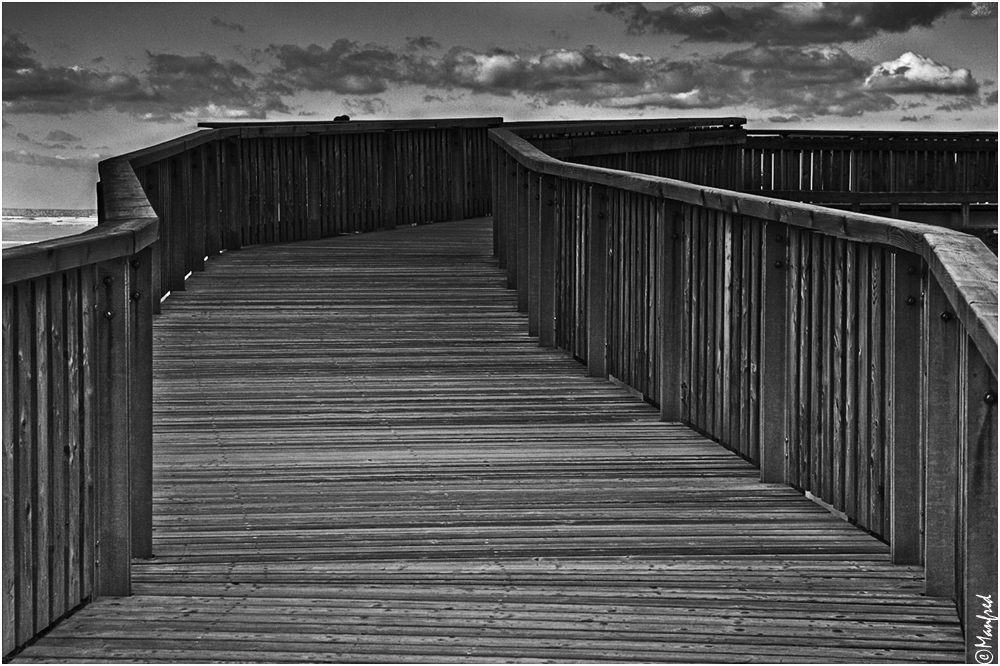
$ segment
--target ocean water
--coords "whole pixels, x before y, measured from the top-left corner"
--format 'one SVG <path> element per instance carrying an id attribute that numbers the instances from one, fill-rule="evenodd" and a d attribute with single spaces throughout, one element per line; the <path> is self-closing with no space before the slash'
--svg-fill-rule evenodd
<path id="1" fill-rule="evenodd" d="M 3 249 L 78 234 L 97 225 L 96 211 L 86 210 L 58 210 L 24 209 L 10 210 L 4 209 L 0 229 L 0 237 Z"/>

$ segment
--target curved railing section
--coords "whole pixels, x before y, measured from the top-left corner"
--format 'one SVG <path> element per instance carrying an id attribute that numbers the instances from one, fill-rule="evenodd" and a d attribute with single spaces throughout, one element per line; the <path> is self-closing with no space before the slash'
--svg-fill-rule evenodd
<path id="1" fill-rule="evenodd" d="M 3 645 L 5 654 L 29 640 L 67 612 L 93 596 L 128 594 L 132 534 L 131 504 L 130 484 L 148 484 L 151 471 L 151 316 L 153 295 L 150 282 L 151 254 L 158 235 L 158 221 L 126 160 L 112 160 L 99 166 L 103 182 L 112 185 L 101 214 L 103 225 L 76 236 L 3 250 Z"/>
<path id="2" fill-rule="evenodd" d="M 787 483 L 818 498 L 890 544 L 894 561 L 925 566 L 927 594 L 955 597 L 961 617 L 969 621 L 982 611 L 980 595 L 997 596 L 997 258 L 976 238 L 947 229 L 558 160 L 507 129 L 494 129 L 495 161 L 499 258 L 541 344 L 566 349 L 587 364 L 590 375 L 616 378 L 659 405 L 663 419 L 684 421 L 759 465 L 763 481 Z M 975 631 L 966 630 L 971 648 Z"/>
<path id="3" fill-rule="evenodd" d="M 98 227 L 81 235 L 3 250 L 4 425 L 3 430 L 3 652 L 9 654 L 88 598 L 130 594 L 130 559 L 151 556 L 152 317 L 170 291 L 184 290 L 186 278 L 213 256 L 250 245 L 300 240 L 489 214 L 491 205 L 487 129 L 502 122 L 497 118 L 381 122 L 211 124 L 198 132 L 100 163 L 98 191 Z"/>
<path id="4" fill-rule="evenodd" d="M 898 217 L 959 229 L 997 229 L 997 134 L 993 132 L 918 132 L 753 130 L 747 132 L 744 154 L 743 190 L 768 196 L 869 212 L 883 212 L 894 219 Z"/>

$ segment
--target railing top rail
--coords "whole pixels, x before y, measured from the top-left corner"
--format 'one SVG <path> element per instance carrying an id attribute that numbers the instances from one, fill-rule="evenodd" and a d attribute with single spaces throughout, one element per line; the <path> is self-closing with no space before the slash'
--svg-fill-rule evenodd
<path id="1" fill-rule="evenodd" d="M 127 158 L 114 158 L 100 163 L 99 168 L 105 191 L 103 219 L 108 223 L 76 235 L 2 250 L 3 285 L 134 254 L 155 242 L 159 233 L 157 216 L 150 206 Z"/>
<path id="2" fill-rule="evenodd" d="M 500 126 L 504 120 L 500 117 L 475 117 L 471 118 L 456 118 L 372 121 L 358 120 L 340 121 L 328 120 L 306 121 L 297 120 L 291 121 L 209 121 L 197 123 L 200 128 L 225 129 L 248 128 L 311 132 L 355 132 L 364 131 L 432 129 L 455 127 L 464 127 L 471 128 Z"/>
<path id="3" fill-rule="evenodd" d="M 660 198 L 667 198 L 711 209 L 774 221 L 853 241 L 876 243 L 919 254 L 925 259 L 970 335 L 987 361 L 993 373 L 997 374 L 997 336 L 998 294 L 996 258 L 980 240 L 967 234 L 920 223 L 885 218 L 699 185 L 673 179 L 563 162 L 544 153 L 528 141 L 505 128 L 490 129 L 491 138 L 513 155 L 522 166 L 543 174 L 609 186 Z"/>
<path id="4" fill-rule="evenodd" d="M 996 142 L 998 136 L 996 132 L 969 131 L 864 131 L 842 130 L 809 130 L 787 129 L 756 129 L 746 128 L 748 137 L 777 137 L 854 139 L 863 140 L 879 139 L 888 141 L 923 140 L 933 139 L 948 140 L 967 140 L 972 139 Z"/>
<path id="5" fill-rule="evenodd" d="M 746 123 L 746 119 L 739 117 L 714 117 L 712 118 L 693 118 L 671 119 L 585 121 L 525 121 L 504 123 L 503 128 L 520 135 L 536 132 L 555 133 L 566 131 L 579 132 L 595 132 L 677 130 L 689 129 L 697 127 L 725 128 L 740 127 Z"/>

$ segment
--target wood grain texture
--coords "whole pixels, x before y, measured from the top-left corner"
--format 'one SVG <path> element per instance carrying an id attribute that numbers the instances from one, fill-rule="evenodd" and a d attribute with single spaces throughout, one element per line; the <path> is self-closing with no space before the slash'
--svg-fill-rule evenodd
<path id="1" fill-rule="evenodd" d="M 165 304 L 155 327 L 155 558 L 134 564 L 134 597 L 94 601 L 18 655 L 12 662 L 73 661 L 673 661 L 700 662 L 961 661 L 963 644 L 953 605 L 922 596 L 921 569 L 891 565 L 887 547 L 784 486 L 758 483 L 754 467 L 685 427 L 660 421 L 658 411 L 606 381 L 586 377 L 586 368 L 559 352 L 538 347 L 491 252 L 489 219 L 243 250 L 214 260 Z"/>

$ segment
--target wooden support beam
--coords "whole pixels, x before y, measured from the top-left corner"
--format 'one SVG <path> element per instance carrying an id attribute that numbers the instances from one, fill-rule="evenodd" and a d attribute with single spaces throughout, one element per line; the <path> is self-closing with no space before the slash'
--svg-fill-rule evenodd
<path id="1" fill-rule="evenodd" d="M 921 291 L 921 273 L 926 269 L 920 257 L 901 251 L 894 251 L 892 258 L 889 278 L 891 299 L 887 304 L 887 319 L 889 342 L 886 367 L 890 393 L 888 432 L 890 526 L 887 534 L 891 549 L 893 562 L 899 564 L 921 564 L 921 505 L 922 485 L 920 439 L 920 333 L 922 300 Z"/>
<path id="2" fill-rule="evenodd" d="M 528 264 L 527 268 L 528 276 L 527 285 L 528 315 L 529 319 L 528 324 L 529 335 L 537 336 L 539 332 L 540 306 L 540 268 L 542 260 L 541 251 L 540 188 L 539 175 L 530 172 L 527 177 L 528 188 L 525 192 L 528 239 Z"/>
<path id="3" fill-rule="evenodd" d="M 397 225 L 398 213 L 398 185 L 396 179 L 397 172 L 396 157 L 395 134 L 394 130 L 384 130 L 383 135 L 383 146 L 381 158 L 382 198 L 382 228 L 387 229 L 395 229 Z"/>
<path id="4" fill-rule="evenodd" d="M 689 250 L 689 238 L 684 232 L 682 205 L 661 199 L 657 201 L 655 224 L 662 230 L 657 250 L 661 281 L 658 287 L 658 321 L 660 362 L 659 367 L 660 418 L 664 421 L 680 421 L 684 418 L 682 413 L 684 356 L 687 352 L 684 345 L 685 299 L 686 263 Z"/>
<path id="5" fill-rule="evenodd" d="M 963 347 L 964 360 L 962 409 L 965 425 L 960 442 L 962 463 L 959 491 L 964 525 L 961 535 L 959 567 L 964 588 L 960 591 L 960 611 L 965 635 L 967 663 L 988 663 L 996 659 L 998 643 L 997 618 L 1000 607 L 1000 591 L 998 587 L 997 511 L 998 464 L 997 445 L 998 440 L 997 381 L 979 350 L 967 339 Z"/>
<path id="6" fill-rule="evenodd" d="M 759 463 L 762 483 L 786 483 L 788 479 L 786 461 L 789 442 L 787 410 L 788 406 L 788 385 L 783 379 L 786 375 L 788 329 L 790 324 L 787 317 L 788 295 L 788 230 L 786 225 L 774 222 L 761 223 L 763 227 L 761 238 L 761 260 L 762 300 L 761 306 L 760 365 L 759 375 L 762 379 L 760 387 L 760 442 Z"/>
<path id="7" fill-rule="evenodd" d="M 539 345 L 546 347 L 556 347 L 556 318 L 555 314 L 557 257 L 556 252 L 556 226 L 557 216 L 563 213 L 559 182 L 554 176 L 541 176 L 539 188 L 540 197 L 539 216 L 539 282 L 538 327 Z"/>
<path id="8" fill-rule="evenodd" d="M 516 167 L 516 208 L 517 262 L 516 283 L 518 312 L 528 313 L 529 270 L 531 251 L 531 240 L 529 232 L 529 182 L 531 178 L 531 172 L 520 166 Z"/>
<path id="9" fill-rule="evenodd" d="M 127 596 L 131 593 L 130 576 L 131 555 L 130 450 L 129 341 L 132 311 L 129 301 L 130 275 L 125 257 L 98 264 L 97 274 L 98 304 L 97 320 L 96 379 L 98 388 L 97 441 L 95 476 L 97 517 L 96 593 L 101 596 Z"/>
<path id="10" fill-rule="evenodd" d="M 589 377 L 608 378 L 607 323 L 608 223 L 608 187 L 600 185 L 594 185 L 589 188 L 588 246 L 586 270 L 587 288 L 587 364 Z"/>
<path id="11" fill-rule="evenodd" d="M 152 406 L 153 402 L 153 337 L 151 267 L 152 251 L 148 248 L 133 256 L 128 262 L 129 284 L 129 313 L 128 347 L 129 361 L 128 412 L 130 465 L 131 539 L 132 557 L 152 558 L 153 484 Z"/>

